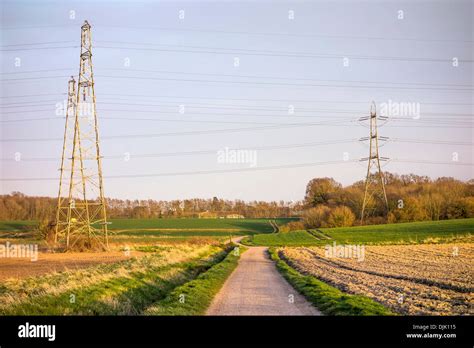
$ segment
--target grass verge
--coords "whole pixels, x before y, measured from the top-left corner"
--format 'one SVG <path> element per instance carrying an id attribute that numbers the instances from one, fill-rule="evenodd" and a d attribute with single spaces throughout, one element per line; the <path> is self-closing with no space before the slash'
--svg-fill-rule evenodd
<path id="1" fill-rule="evenodd" d="M 229 248 L 212 246 L 206 247 L 187 248 L 180 250 L 173 248 L 162 248 L 157 252 L 139 259 L 125 261 L 110 265 L 81 270 L 72 273 L 64 272 L 57 275 L 32 278 L 12 284 L 11 288 L 0 289 L 0 296 L 6 300 L 10 299 L 9 303 L 0 303 L 0 315 L 134 315 L 141 314 L 148 306 L 166 297 L 173 289 L 190 281 L 224 259 L 230 250 Z M 34 285 L 58 277 L 58 286 L 48 287 L 49 291 L 38 290 Z M 29 295 L 21 301 L 15 300 L 14 296 L 19 297 L 25 290 L 29 290 Z M 75 273 L 79 276 L 74 280 Z M 172 259 L 176 253 L 176 260 Z"/>
<path id="2" fill-rule="evenodd" d="M 200 274 L 197 278 L 183 285 L 176 288 L 164 299 L 149 307 L 144 313 L 146 315 L 203 315 L 211 303 L 214 297 L 221 288 L 226 280 L 238 265 L 238 261 L 240 257 L 240 253 L 246 251 L 239 248 L 228 253 L 224 260 L 214 266 L 204 273 Z M 238 249 L 238 254 L 234 251 Z"/>
<path id="3" fill-rule="evenodd" d="M 353 316 L 388 315 L 396 315 L 389 309 L 367 297 L 359 295 L 346 294 L 338 289 L 323 282 L 312 276 L 303 275 L 291 267 L 283 260 L 279 256 L 278 251 L 274 248 L 270 248 L 269 251 L 271 257 L 276 263 L 277 268 L 286 280 L 297 290 L 302 294 L 317 308 L 326 315 L 346 315 Z"/>

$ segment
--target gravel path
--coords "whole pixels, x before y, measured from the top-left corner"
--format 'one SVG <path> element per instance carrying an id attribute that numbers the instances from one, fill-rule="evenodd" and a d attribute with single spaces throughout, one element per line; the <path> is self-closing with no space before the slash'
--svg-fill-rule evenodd
<path id="1" fill-rule="evenodd" d="M 278 272 L 275 265 L 269 258 L 266 247 L 252 247 L 241 255 L 238 266 L 227 280 L 224 285 L 211 304 L 206 314 L 209 315 L 321 315 L 321 313 L 316 309 L 289 284 Z"/>

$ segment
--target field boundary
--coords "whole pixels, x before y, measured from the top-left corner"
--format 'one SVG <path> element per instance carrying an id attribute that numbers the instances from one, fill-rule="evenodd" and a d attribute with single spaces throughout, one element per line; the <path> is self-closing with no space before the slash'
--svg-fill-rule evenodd
<path id="1" fill-rule="evenodd" d="M 314 277 L 301 274 L 297 270 L 290 266 L 280 254 L 276 248 L 270 248 L 269 253 L 272 260 L 276 262 L 276 267 L 286 280 L 298 291 L 304 296 L 317 308 L 326 315 L 340 315 L 361 316 L 380 315 L 397 315 L 381 304 L 365 296 L 348 294 Z"/>
<path id="2" fill-rule="evenodd" d="M 236 246 L 229 250 L 225 258 L 211 267 L 194 279 L 176 288 L 172 291 L 163 299 L 148 307 L 144 312 L 145 315 L 204 315 L 215 296 L 238 265 L 241 253 L 248 249 Z M 233 251 L 239 250 L 238 255 Z"/>

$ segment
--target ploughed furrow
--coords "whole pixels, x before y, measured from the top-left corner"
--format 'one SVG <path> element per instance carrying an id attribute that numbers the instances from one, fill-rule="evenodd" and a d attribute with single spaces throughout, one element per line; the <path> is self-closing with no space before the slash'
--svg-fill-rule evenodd
<path id="1" fill-rule="evenodd" d="M 322 262 L 331 265 L 345 269 L 383 277 L 391 278 L 409 281 L 416 283 L 434 286 L 444 289 L 448 289 L 460 292 L 470 292 L 474 291 L 474 289 L 472 286 L 466 285 L 461 286 L 425 278 L 420 278 L 416 277 L 397 274 L 387 271 L 379 271 L 368 269 L 363 266 L 357 267 L 355 263 L 348 264 L 343 262 L 335 261 L 339 259 L 330 259 L 322 257 L 312 249 L 308 248 L 305 248 L 307 251 Z"/>
<path id="2" fill-rule="evenodd" d="M 469 279 L 463 279 L 464 283 L 459 285 L 453 285 L 446 282 L 443 278 L 425 281 L 419 274 L 412 277 L 394 274 L 387 275 L 384 268 L 386 263 L 379 263 L 380 270 L 369 269 L 365 271 L 364 267 L 365 261 L 360 262 L 358 266 L 349 265 L 339 260 L 324 258 L 324 249 L 320 248 L 319 253 L 322 249 L 322 255 L 309 248 L 283 248 L 280 254 L 287 262 L 303 274 L 312 275 L 348 293 L 365 295 L 385 305 L 394 311 L 402 314 L 419 315 L 460 315 L 473 314 L 473 296 Z M 451 270 L 445 270 L 446 275 Z"/>

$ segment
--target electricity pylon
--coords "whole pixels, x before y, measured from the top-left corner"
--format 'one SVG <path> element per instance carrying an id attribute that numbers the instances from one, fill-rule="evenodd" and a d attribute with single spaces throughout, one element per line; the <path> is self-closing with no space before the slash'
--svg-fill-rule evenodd
<path id="1" fill-rule="evenodd" d="M 68 91 L 67 96 L 68 96 L 65 113 L 65 121 L 64 136 L 61 160 L 60 175 L 58 198 L 57 204 L 55 232 L 55 243 L 57 243 L 60 234 L 62 235 L 68 224 L 68 220 L 67 218 L 69 206 L 68 200 L 69 184 L 69 180 L 67 175 L 65 175 L 65 162 L 67 154 L 72 150 L 72 146 L 75 130 L 75 121 L 74 123 L 76 100 L 76 81 L 72 75 L 71 78 L 68 82 Z"/>
<path id="2" fill-rule="evenodd" d="M 363 223 L 364 215 L 370 204 L 374 204 L 374 198 L 379 198 L 382 202 L 387 212 L 388 210 L 388 202 L 385 187 L 385 179 L 380 165 L 380 161 L 385 161 L 389 158 L 379 156 L 379 141 L 385 141 L 389 139 L 386 137 L 378 136 L 377 119 L 384 120 L 388 118 L 384 116 L 377 116 L 375 102 L 372 102 L 370 112 L 370 116 L 361 117 L 358 121 L 363 121 L 370 120 L 370 133 L 369 137 L 364 137 L 359 140 L 361 141 L 365 141 L 369 140 L 369 157 L 363 158 L 359 161 L 368 161 L 366 178 L 365 183 L 364 197 L 361 214 L 360 222 Z"/>
<path id="3" fill-rule="evenodd" d="M 73 247 L 79 242 L 85 247 L 99 246 L 108 250 L 108 240 L 106 206 L 104 195 L 102 173 L 102 166 L 99 145 L 98 120 L 97 120 L 92 59 L 91 27 L 86 20 L 81 28 L 81 45 L 79 75 L 77 85 L 77 91 L 75 91 L 73 79 L 69 81 L 68 102 L 61 169 L 55 237 L 56 241 L 64 241 L 67 250 Z M 74 119 L 73 125 L 69 117 L 73 111 Z M 68 185 L 67 190 L 62 186 Z"/>

